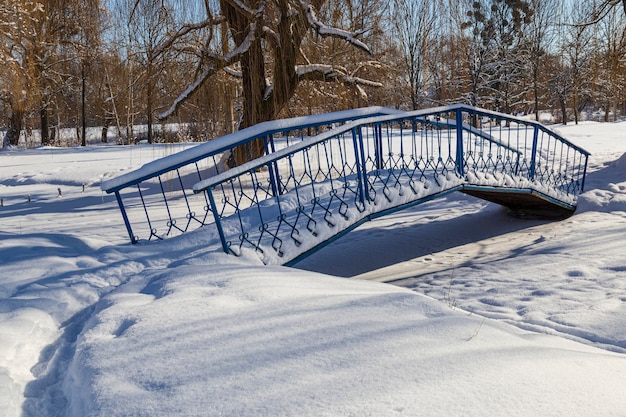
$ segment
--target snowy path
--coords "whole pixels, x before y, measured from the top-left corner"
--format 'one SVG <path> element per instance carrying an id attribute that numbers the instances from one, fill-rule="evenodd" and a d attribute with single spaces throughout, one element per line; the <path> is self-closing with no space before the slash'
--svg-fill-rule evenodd
<path id="1" fill-rule="evenodd" d="M 413 289 L 467 311 L 513 324 L 521 328 L 551 334 L 557 334 L 610 350 L 626 353 L 626 334 L 614 330 L 626 328 L 624 280 L 626 276 L 626 259 L 616 256 L 607 260 L 606 251 L 623 242 L 626 229 L 626 214 L 620 218 L 595 213 L 580 215 L 560 223 L 539 225 L 522 231 L 513 232 L 433 253 L 357 276 L 358 278 L 378 280 Z M 569 245 L 568 239 L 585 242 L 585 251 L 562 250 Z M 521 259 L 526 259 L 527 266 L 519 274 L 502 273 L 516 269 L 512 263 L 519 264 Z M 590 239 L 597 232 L 601 237 Z"/>

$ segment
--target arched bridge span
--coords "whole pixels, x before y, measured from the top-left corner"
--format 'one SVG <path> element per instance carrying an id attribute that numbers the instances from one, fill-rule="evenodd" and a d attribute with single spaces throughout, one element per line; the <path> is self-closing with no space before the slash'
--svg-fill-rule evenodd
<path id="1" fill-rule="evenodd" d="M 103 183 L 102 190 L 115 194 L 132 243 L 140 240 L 135 230 L 145 230 L 141 239 L 161 239 L 207 225 L 226 253 L 238 254 L 247 249 L 256 250 L 266 264 L 291 264 L 368 220 L 456 191 L 462 192 L 504 205 L 517 214 L 561 218 L 571 215 L 575 211 L 577 197 L 583 190 L 589 153 L 537 122 L 463 105 L 455 105 L 412 112 L 403 112 L 377 107 L 264 123 L 150 163 L 139 169 Z M 250 146 L 255 140 L 265 145 L 265 156 L 223 171 L 221 162 L 235 146 Z"/>

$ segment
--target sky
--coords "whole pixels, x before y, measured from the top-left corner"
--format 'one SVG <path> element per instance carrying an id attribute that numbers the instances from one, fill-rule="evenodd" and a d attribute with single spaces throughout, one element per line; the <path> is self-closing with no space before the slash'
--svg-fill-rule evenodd
<path id="1" fill-rule="evenodd" d="M 240 258 L 223 254 L 213 234 L 204 229 L 165 241 L 130 245 L 114 197 L 101 192 L 101 182 L 193 145 L 92 146 L 87 148 L 3 149 L 0 156 L 0 416 L 419 416 L 501 416 L 504 409 L 509 416 L 625 416 L 626 402 L 626 259 L 623 254 L 626 232 L 626 123 L 588 123 L 557 128 L 560 134 L 592 153 L 585 192 L 579 198 L 576 214 L 559 222 L 511 217 L 498 206 L 457 193 L 366 223 L 292 268 L 263 265 L 257 255 L 246 251 Z"/>

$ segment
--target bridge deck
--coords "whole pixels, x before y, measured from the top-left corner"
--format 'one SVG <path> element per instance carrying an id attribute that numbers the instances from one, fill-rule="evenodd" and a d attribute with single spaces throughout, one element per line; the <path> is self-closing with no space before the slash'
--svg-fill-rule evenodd
<path id="1" fill-rule="evenodd" d="M 466 194 L 488 201 L 507 207 L 513 215 L 521 217 L 536 217 L 550 219 L 563 219 L 572 215 L 575 211 L 575 206 L 566 205 L 559 201 L 548 197 L 533 190 L 523 189 L 510 189 L 490 187 L 470 186 L 466 186 L 460 191 Z"/>

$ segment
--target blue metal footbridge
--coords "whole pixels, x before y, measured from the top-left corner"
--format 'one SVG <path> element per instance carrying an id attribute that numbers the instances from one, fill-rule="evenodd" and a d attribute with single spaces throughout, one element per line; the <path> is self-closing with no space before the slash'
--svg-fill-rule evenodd
<path id="1" fill-rule="evenodd" d="M 583 191 L 589 153 L 538 122 L 464 105 L 463 104 L 410 112 L 374 107 L 262 123 L 149 163 L 138 169 L 101 183 L 102 190 L 115 194 L 131 243 L 166 238 L 199 229 L 227 253 L 239 255 L 244 251 L 255 251 L 265 264 L 291 265 L 366 221 L 457 191 L 506 206 L 515 215 L 565 218 L 575 211 L 578 195 Z M 249 161 L 230 168 L 224 163 L 236 147 L 249 151 Z M 264 156 L 252 158 L 252 148 L 263 145 Z"/>

